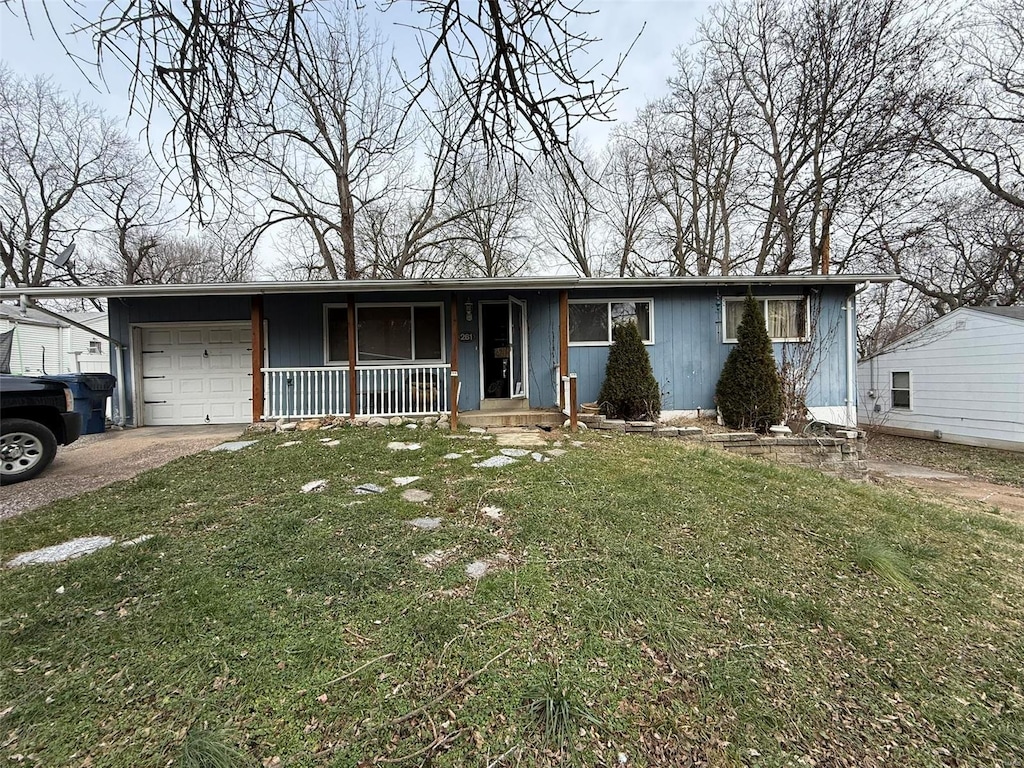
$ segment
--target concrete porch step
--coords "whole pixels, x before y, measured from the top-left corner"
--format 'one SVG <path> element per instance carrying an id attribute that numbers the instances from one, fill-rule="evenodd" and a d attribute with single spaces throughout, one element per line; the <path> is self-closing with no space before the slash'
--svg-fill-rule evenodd
<path id="1" fill-rule="evenodd" d="M 471 411 L 460 411 L 458 415 L 459 425 L 469 427 L 502 427 L 525 426 L 545 426 L 556 427 L 562 425 L 566 417 L 559 410 L 530 410 L 516 409 L 504 411 L 487 410 Z"/>
<path id="2" fill-rule="evenodd" d="M 481 400 L 480 411 L 489 412 L 498 412 L 507 413 L 517 411 L 530 411 L 530 405 L 528 399 L 524 398 L 486 398 Z"/>

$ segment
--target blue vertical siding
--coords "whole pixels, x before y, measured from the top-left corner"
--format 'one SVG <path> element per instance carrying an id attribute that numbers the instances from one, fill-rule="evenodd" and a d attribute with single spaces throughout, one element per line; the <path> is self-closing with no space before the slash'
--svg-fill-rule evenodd
<path id="1" fill-rule="evenodd" d="M 745 294 L 742 289 L 677 287 L 638 292 L 634 289 L 570 292 L 570 299 L 653 299 L 654 343 L 647 347 L 663 396 L 663 410 L 714 409 L 714 388 L 732 344 L 722 343 L 722 299 Z M 347 305 L 347 295 L 326 292 L 300 295 L 268 295 L 264 297 L 269 366 L 283 368 L 324 367 L 324 305 L 331 304 Z M 356 295 L 357 303 L 443 302 L 444 358 L 450 363 L 451 338 L 450 303 L 454 297 L 459 332 L 473 334 L 470 341 L 458 342 L 461 387 L 460 410 L 476 410 L 480 404 L 480 352 L 479 301 L 508 299 L 507 291 L 464 291 L 453 293 L 427 290 L 402 294 L 383 292 Z M 853 286 L 823 286 L 804 290 L 821 309 L 812 320 L 819 340 L 813 343 L 818 358 L 812 369 L 808 401 L 809 406 L 842 405 L 846 397 L 847 365 L 844 302 Z M 247 321 L 250 315 L 250 298 L 244 297 L 172 297 L 109 301 L 110 336 L 127 345 L 131 342 L 130 326 L 137 323 Z M 516 291 L 513 296 L 525 302 L 528 334 L 528 393 L 532 407 L 552 407 L 558 402 L 558 291 Z M 609 346 L 570 347 L 570 371 L 578 374 L 580 402 L 596 401 L 604 376 Z M 131 395 L 131 355 L 126 355 L 125 370 L 129 422 L 134 411 Z M 757 296 L 797 295 L 797 289 L 757 289 Z M 775 344 L 776 359 L 782 360 L 784 344 Z M 466 320 L 466 302 L 472 302 L 472 320 Z"/>
<path id="2" fill-rule="evenodd" d="M 724 363 L 734 345 L 722 343 L 722 299 L 745 295 L 742 291 L 727 292 L 713 288 L 677 288 L 651 291 L 641 296 L 632 290 L 618 295 L 630 299 L 652 298 L 654 305 L 654 343 L 647 346 L 654 374 L 662 388 L 662 410 L 709 410 L 715 408 L 714 391 Z M 843 405 L 846 395 L 845 316 L 843 302 L 849 289 L 837 286 L 822 289 L 811 296 L 820 296 L 820 310 L 817 321 L 818 341 L 810 343 L 817 351 L 808 397 L 808 405 Z M 604 376 L 609 347 L 580 347 L 570 346 L 570 370 L 579 375 L 579 396 L 581 402 L 596 402 Z M 578 291 L 570 294 L 570 298 L 615 299 L 616 295 L 607 291 L 599 293 Z M 791 291 L 764 288 L 756 292 L 757 296 L 796 295 Z M 774 344 L 776 360 L 783 360 L 783 347 L 797 344 Z"/>

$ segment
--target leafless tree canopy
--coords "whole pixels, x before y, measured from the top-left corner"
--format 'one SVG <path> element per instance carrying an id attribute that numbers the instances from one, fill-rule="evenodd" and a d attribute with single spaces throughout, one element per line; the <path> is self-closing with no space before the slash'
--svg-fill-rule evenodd
<path id="1" fill-rule="evenodd" d="M 605 147 L 589 148 L 573 130 L 609 113 L 619 61 L 589 70 L 588 0 L 382 0 L 375 6 L 311 0 L 223 0 L 186 4 L 147 0 L 107 0 L 100 4 L 47 0 L 73 10 L 104 67 L 123 65 L 131 75 L 134 110 L 169 113 L 175 123 L 163 146 L 175 175 L 166 194 L 153 196 L 155 170 L 142 162 L 116 163 L 100 145 L 126 146 L 102 115 L 76 100 L 37 91 L 3 73 L 3 110 L 3 241 L 0 247 L 6 284 L 81 279 L 82 274 L 57 274 L 43 261 L 77 232 L 93 233 L 105 255 L 81 262 L 98 274 L 112 263 L 128 282 L 215 273 L 179 266 L 205 260 L 179 257 L 178 203 L 186 196 L 201 220 L 210 216 L 209 202 L 225 196 L 258 213 L 228 274 L 245 274 L 256 245 L 284 254 L 280 273 L 305 279 L 510 274 L 559 268 L 595 276 L 797 273 L 895 271 L 904 283 L 879 293 L 871 314 L 876 342 L 939 313 L 997 296 L 1003 304 L 1022 301 L 1024 181 L 1024 0 L 995 0 L 959 5 L 891 0 L 725 0 L 706 15 L 694 40 L 682 40 L 664 93 L 615 130 Z M 378 16 L 418 41 L 413 71 L 402 71 Z M 65 161 L 52 173 L 47 157 Z"/>
<path id="2" fill-rule="evenodd" d="M 115 61 L 130 71 L 133 108 L 149 114 L 158 105 L 169 113 L 175 123 L 166 147 L 179 164 L 182 179 L 198 204 L 219 187 L 210 169 L 227 170 L 236 119 L 250 110 L 263 111 L 272 121 L 281 84 L 293 74 L 287 71 L 313 47 L 324 20 L 336 19 L 340 11 L 361 16 L 368 8 L 357 3 L 340 5 L 329 0 L 215 0 L 183 4 L 151 0 L 111 0 L 88 5 L 68 0 L 48 0 L 51 6 L 62 1 L 78 18 L 77 31 L 92 38 L 101 70 Z M 567 147 L 571 130 L 585 120 L 606 118 L 616 91 L 613 84 L 620 62 L 613 62 L 604 73 L 578 69 L 593 39 L 583 30 L 589 13 L 577 2 L 560 0 L 412 0 L 423 65 L 407 77 L 408 95 L 414 103 L 438 94 L 453 78 L 467 119 L 454 140 L 479 139 L 491 150 L 521 154 L 531 151 L 547 153 Z M 392 15 L 407 2 L 383 0 L 381 8 Z"/>
<path id="3" fill-rule="evenodd" d="M 81 234 L 96 226 L 98 213 L 91 199 L 125 177 L 126 168 L 121 159 L 131 150 L 131 145 L 108 117 L 80 99 L 67 98 L 48 78 L 21 79 L 5 68 L 0 68 L 0 259 L 3 269 L 0 286 L 33 286 L 80 281 L 82 275 L 74 271 L 73 262 L 62 268 L 55 263 L 59 254 Z"/>

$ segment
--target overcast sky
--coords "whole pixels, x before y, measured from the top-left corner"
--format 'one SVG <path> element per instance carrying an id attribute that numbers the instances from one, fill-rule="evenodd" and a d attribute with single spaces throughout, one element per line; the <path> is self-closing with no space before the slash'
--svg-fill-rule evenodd
<path id="1" fill-rule="evenodd" d="M 678 47 L 691 41 L 701 18 L 713 4 L 710 0 L 584 0 L 584 8 L 598 12 L 581 21 L 589 33 L 601 41 L 590 49 L 595 60 L 603 60 L 598 71 L 609 70 L 637 36 L 641 34 L 621 70 L 620 83 L 626 90 L 615 101 L 615 119 L 629 120 L 644 103 L 665 94 L 666 81 L 673 71 L 673 53 Z M 96 89 L 68 57 L 49 28 L 40 0 L 26 0 L 35 36 L 30 36 L 23 20 L 6 8 L 0 8 L 0 58 L 17 73 L 29 75 L 50 75 L 66 92 L 78 92 L 110 113 L 112 117 L 125 118 L 127 111 L 126 77 L 115 66 L 108 69 L 108 83 Z M 74 18 L 61 0 L 50 0 L 49 7 L 58 28 L 69 28 Z M 404 33 L 394 24 L 407 14 L 400 8 L 384 17 L 383 32 L 399 43 Z M 610 125 L 594 125 L 584 131 L 584 137 L 594 144 L 601 144 L 610 129 Z M 91 61 L 94 54 L 87 40 L 68 39 L 69 48 Z M 87 17 L 105 0 L 79 0 Z M 87 73 L 95 79 L 95 73 L 83 64 Z"/>

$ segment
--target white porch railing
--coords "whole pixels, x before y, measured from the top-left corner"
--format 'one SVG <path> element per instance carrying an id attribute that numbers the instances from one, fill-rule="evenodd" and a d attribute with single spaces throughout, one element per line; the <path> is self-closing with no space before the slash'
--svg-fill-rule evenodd
<path id="1" fill-rule="evenodd" d="M 364 416 L 407 416 L 436 414 L 450 411 L 449 381 L 450 365 L 444 364 L 382 366 L 361 365 L 356 367 L 355 413 Z M 349 391 L 349 371 L 347 367 L 319 367 L 315 368 L 264 368 L 264 418 L 316 418 L 331 415 L 350 415 L 353 395 Z"/>

